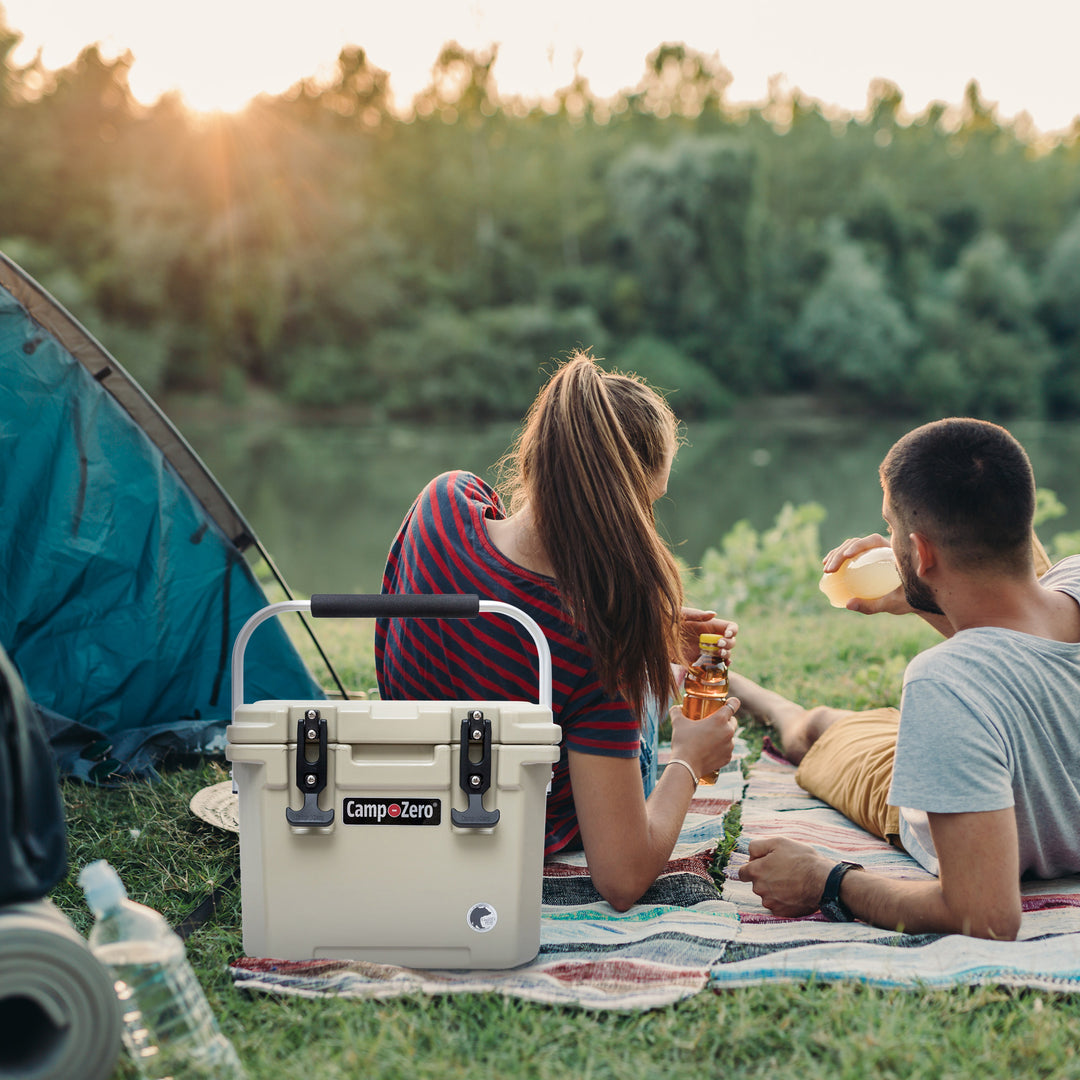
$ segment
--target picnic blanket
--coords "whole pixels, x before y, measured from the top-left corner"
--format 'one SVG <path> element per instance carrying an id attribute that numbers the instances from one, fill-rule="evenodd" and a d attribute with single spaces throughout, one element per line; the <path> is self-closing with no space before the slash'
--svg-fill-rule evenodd
<path id="1" fill-rule="evenodd" d="M 235 985 L 244 990 L 307 996 L 394 997 L 409 994 L 496 993 L 535 1001 L 594 1009 L 641 1010 L 669 1005 L 709 988 L 716 990 L 773 982 L 829 982 L 852 980 L 881 987 L 938 988 L 982 984 L 1012 985 L 1067 992 L 1080 991 L 1080 876 L 1023 885 L 1023 921 L 1017 942 L 988 942 L 955 935 L 906 935 L 858 923 L 830 923 L 817 913 L 800 919 L 780 919 L 763 908 L 749 885 L 736 878 L 751 838 L 779 832 L 893 878 L 927 878 L 914 859 L 862 830 L 794 784 L 794 769 L 767 742 L 763 753 L 751 767 L 746 788 L 738 759 L 723 772 L 715 788 L 699 788 L 668 867 L 639 903 L 624 913 L 617 912 L 594 891 L 581 853 L 560 856 L 544 866 L 540 953 L 533 962 L 507 971 L 434 971 L 355 961 L 320 960 L 296 962 L 244 957 L 230 966 Z M 741 837 L 726 867 L 722 893 L 715 888 L 710 870 L 728 811 L 741 797 Z"/>
<path id="2" fill-rule="evenodd" d="M 724 829 L 724 816 L 741 796 L 745 781 L 738 760 L 733 760 L 714 786 L 699 787 L 672 856 L 663 873 L 635 906 L 620 914 L 593 889 L 582 853 L 561 854 L 544 865 L 540 951 L 533 962 L 505 971 L 453 971 L 419 970 L 370 962 L 331 960 L 292 961 L 244 957 L 229 967 L 236 987 L 244 990 L 315 997 L 332 996 L 388 998 L 413 993 L 438 994 L 488 992 L 548 1003 L 595 1009 L 642 1010 L 667 1005 L 700 992 L 708 985 L 709 972 L 740 931 L 735 904 L 723 901 L 709 869 Z M 746 755 L 746 744 L 739 744 L 738 757 Z"/>
<path id="3" fill-rule="evenodd" d="M 727 865 L 723 895 L 739 912 L 739 934 L 711 973 L 709 985 L 714 989 L 762 983 L 854 980 L 876 986 L 916 988 L 987 984 L 1024 986 L 1054 991 L 1080 991 L 1080 875 L 1054 881 L 1024 883 L 1022 890 L 1023 917 L 1017 942 L 982 941 L 959 935 L 909 935 L 881 930 L 862 923 L 829 923 L 818 913 L 799 919 L 778 919 L 761 906 L 750 885 L 737 880 L 738 868 L 745 863 L 750 839 L 779 833 L 811 844 L 839 858 L 863 864 L 867 869 L 889 877 L 923 879 L 931 877 L 910 856 L 859 828 L 845 817 L 799 788 L 794 779 L 795 769 L 766 741 L 765 750 L 752 767 L 741 811 L 742 830 L 738 844 Z"/>

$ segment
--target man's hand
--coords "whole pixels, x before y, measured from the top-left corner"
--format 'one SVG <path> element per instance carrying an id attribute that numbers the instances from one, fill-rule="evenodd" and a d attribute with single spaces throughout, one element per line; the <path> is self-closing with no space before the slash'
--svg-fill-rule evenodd
<path id="1" fill-rule="evenodd" d="M 1017 936 L 1022 918 L 1017 830 L 1014 809 L 1005 810 L 929 815 L 930 828 L 941 869 L 939 880 L 891 879 L 869 872 L 848 873 L 842 881 L 841 896 L 856 918 L 879 927 L 914 933 L 958 933 L 1006 941 Z M 808 846 L 782 837 L 768 837 L 750 841 L 750 861 L 739 869 L 739 879 L 750 882 L 765 907 L 780 917 L 801 917 L 817 910 L 829 871 L 836 861 Z"/>
<path id="2" fill-rule="evenodd" d="M 849 539 L 829 552 L 823 560 L 823 569 L 825 573 L 833 573 L 847 560 L 879 547 L 891 547 L 889 540 L 879 534 L 872 534 L 864 537 Z M 898 615 L 911 613 L 913 610 L 907 602 L 902 586 L 897 588 L 881 597 L 874 599 L 851 598 L 845 606 L 849 610 L 865 614 L 889 613 Z"/>
<path id="3" fill-rule="evenodd" d="M 812 847 L 780 836 L 751 840 L 749 847 L 750 861 L 739 868 L 739 879 L 752 883 L 753 890 L 761 899 L 763 906 L 779 917 L 797 918 L 817 911 L 828 875 L 835 861 L 820 854 Z"/>

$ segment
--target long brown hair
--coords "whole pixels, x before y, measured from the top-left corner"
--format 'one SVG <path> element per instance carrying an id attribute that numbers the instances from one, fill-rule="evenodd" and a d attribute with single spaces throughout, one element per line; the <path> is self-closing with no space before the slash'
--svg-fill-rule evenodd
<path id="1" fill-rule="evenodd" d="M 679 442 L 679 423 L 665 400 L 638 377 L 602 371 L 590 355 L 578 352 L 557 370 L 532 404 L 519 437 L 501 465 L 505 489 L 512 511 L 527 501 L 566 610 L 587 641 L 605 689 L 640 712 L 650 691 L 663 697 L 672 690 L 671 660 L 678 655 L 682 585 L 676 561 L 655 528 L 652 484 Z"/>

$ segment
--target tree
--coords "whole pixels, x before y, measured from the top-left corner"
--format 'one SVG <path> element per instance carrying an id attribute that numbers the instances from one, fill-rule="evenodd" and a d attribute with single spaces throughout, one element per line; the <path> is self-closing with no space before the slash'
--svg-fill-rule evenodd
<path id="1" fill-rule="evenodd" d="M 846 397 L 853 395 L 880 406 L 895 403 L 902 393 L 919 336 L 900 303 L 890 294 L 882 270 L 868 259 L 863 245 L 848 238 L 835 222 L 830 230 L 830 264 L 822 280 L 805 304 L 787 342 L 817 389 Z"/>
<path id="2" fill-rule="evenodd" d="M 327 118 L 345 127 L 371 131 L 389 122 L 391 114 L 389 74 L 371 63 L 364 49 L 350 44 L 339 52 L 333 78 L 328 84 L 313 78 L 303 79 L 278 99 L 277 105 L 285 111 L 299 116 L 301 122 L 316 125 Z"/>
<path id="3" fill-rule="evenodd" d="M 1049 324 L 1056 338 L 1065 342 L 1080 334 L 1080 213 L 1077 213 L 1047 251 L 1041 274 L 1040 291 Z"/>
<path id="4" fill-rule="evenodd" d="M 24 166 L 33 176 L 33 185 L 25 191 L 26 200 L 19 208 L 22 229 L 33 236 L 63 246 L 72 258 L 84 262 L 95 245 L 97 231 L 107 222 L 110 186 L 127 165 L 121 153 L 136 110 L 127 79 L 133 56 L 129 52 L 106 62 L 96 45 L 85 48 L 71 65 L 51 75 L 34 106 L 20 109 L 30 137 L 23 140 L 22 151 L 28 156 Z"/>
<path id="5" fill-rule="evenodd" d="M 1080 413 L 1080 214 L 1077 214 L 1049 249 L 1042 270 L 1040 290 L 1042 306 L 1049 329 L 1057 348 L 1057 356 L 1047 375 L 1046 393 L 1049 407 L 1054 414 L 1064 415 Z"/>
<path id="6" fill-rule="evenodd" d="M 1036 301 L 1028 276 L 1000 236 L 984 232 L 964 250 L 957 265 L 944 279 L 941 297 L 928 299 L 921 308 L 928 346 L 927 356 L 944 365 L 955 406 L 976 414 L 997 417 L 1041 415 L 1044 405 L 1044 378 L 1054 358 L 1036 315 Z M 929 359 L 925 359 L 912 389 L 928 397 L 933 390 L 942 390 L 941 378 L 929 369 Z"/>
<path id="7" fill-rule="evenodd" d="M 678 139 L 663 147 L 636 146 L 615 164 L 608 176 L 616 221 L 626 239 L 629 256 L 626 267 L 638 282 L 650 317 L 650 329 L 703 360 L 713 371 L 739 383 L 751 374 L 735 352 L 747 330 L 756 299 L 756 235 L 758 224 L 755 157 L 745 143 L 725 136 Z"/>
<path id="8" fill-rule="evenodd" d="M 725 94 L 734 77 L 715 55 L 707 56 L 682 44 L 668 42 L 655 49 L 646 59 L 646 70 L 636 89 L 630 94 L 628 103 L 635 111 L 661 119 L 671 117 L 696 118 L 705 114 L 723 112 Z"/>

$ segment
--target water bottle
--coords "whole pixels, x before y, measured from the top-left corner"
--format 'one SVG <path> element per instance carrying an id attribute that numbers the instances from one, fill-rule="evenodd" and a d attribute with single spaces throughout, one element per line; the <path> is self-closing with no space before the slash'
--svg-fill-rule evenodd
<path id="1" fill-rule="evenodd" d="M 88 939 L 93 954 L 108 968 L 114 980 L 124 1022 L 122 1037 L 126 1048 L 145 1080 L 241 1080 L 246 1076 L 234 1048 L 221 1031 L 186 956 L 184 944 L 158 912 L 130 900 L 120 879 L 108 862 L 101 860 L 86 865 L 78 878 L 96 920 Z"/>

